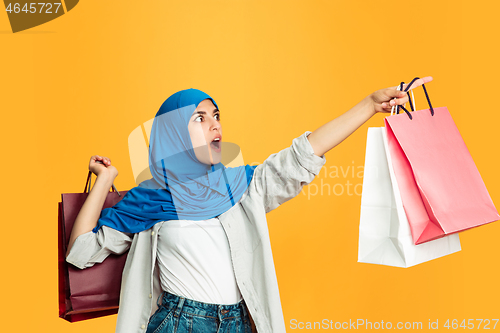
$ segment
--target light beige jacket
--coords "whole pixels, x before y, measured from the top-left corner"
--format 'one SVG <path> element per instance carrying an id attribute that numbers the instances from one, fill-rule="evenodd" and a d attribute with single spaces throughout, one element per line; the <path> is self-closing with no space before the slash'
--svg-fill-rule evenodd
<path id="1" fill-rule="evenodd" d="M 271 155 L 254 170 L 254 174 L 249 186 L 238 203 L 218 217 L 226 233 L 229 242 L 232 261 L 237 283 L 259 333 L 282 333 L 286 332 L 267 224 L 266 214 L 299 194 L 304 186 L 311 182 L 326 162 L 324 155 L 320 157 L 316 156 L 307 138 L 311 132 L 307 131 L 293 140 L 291 146 Z M 134 234 L 121 232 L 106 226 L 101 227 L 97 234 L 90 231 L 79 236 L 74 243 L 66 261 L 81 269 L 89 267 L 101 262 L 111 253 L 120 254 L 129 251 L 122 277 L 119 309 L 116 328 L 116 333 L 144 333 L 150 317 L 158 307 L 156 301 L 161 291 L 156 258 L 158 228 L 160 223 L 150 229 Z"/>

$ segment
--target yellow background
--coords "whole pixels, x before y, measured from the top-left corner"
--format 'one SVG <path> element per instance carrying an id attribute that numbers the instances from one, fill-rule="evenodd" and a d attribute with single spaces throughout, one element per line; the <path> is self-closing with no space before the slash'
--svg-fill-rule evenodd
<path id="1" fill-rule="evenodd" d="M 71 12 L 53 21 L 13 35 L 5 12 L 0 13 L 1 78 L 0 85 L 2 183 L 0 187 L 2 220 L 1 331 L 46 332 L 114 332 L 116 315 L 72 324 L 58 318 L 57 245 L 57 206 L 61 193 L 83 192 L 90 155 L 108 155 L 120 173 L 114 183 L 120 191 L 135 186 L 128 154 L 127 137 L 134 128 L 153 117 L 164 100 L 179 89 L 196 88 L 211 94 L 221 109 L 224 139 L 241 145 L 246 163 L 263 162 L 269 155 L 289 146 L 294 138 L 341 115 L 373 91 L 429 75 L 435 80 L 426 85 L 434 107 L 447 106 L 467 145 L 495 204 L 500 203 L 500 184 L 498 180 L 498 83 L 498 1 L 373 1 L 369 0 L 279 1 L 89 1 L 81 1 Z M 286 325 L 290 332 L 290 320 L 313 322 L 326 318 L 335 321 L 365 319 L 374 322 L 422 321 L 426 329 L 428 320 L 464 319 L 499 318 L 498 222 L 460 233 L 463 251 L 407 269 L 357 263 L 358 229 L 361 197 L 357 195 L 307 195 L 309 189 L 267 216 Z M 326 168 L 363 167 L 368 126 L 383 126 L 384 115 L 377 114 L 335 149 L 326 153 Z M 312 184 L 363 183 L 357 175 L 332 177 L 322 171 Z M 421 86 L 415 92 L 417 109 L 428 108 Z"/>

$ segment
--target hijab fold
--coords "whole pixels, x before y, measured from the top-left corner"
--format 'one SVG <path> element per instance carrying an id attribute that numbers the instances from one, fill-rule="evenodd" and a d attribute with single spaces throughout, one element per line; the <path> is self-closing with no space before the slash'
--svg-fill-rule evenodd
<path id="1" fill-rule="evenodd" d="M 123 232 L 137 233 L 150 228 L 159 221 L 178 220 L 203 220 L 216 217 L 228 210 L 239 201 L 250 183 L 256 166 L 246 165 L 227 169 L 221 162 L 211 166 L 197 160 L 195 150 L 211 149 L 209 145 L 194 148 L 188 128 L 188 124 L 198 104 L 205 99 L 210 99 L 218 110 L 217 104 L 210 96 L 200 90 L 189 88 L 178 92 L 172 95 L 162 104 L 153 121 L 149 143 L 149 166 L 152 178 L 144 181 L 126 193 L 122 200 L 112 207 L 102 210 L 97 225 L 92 231 L 96 233 L 104 225 Z"/>

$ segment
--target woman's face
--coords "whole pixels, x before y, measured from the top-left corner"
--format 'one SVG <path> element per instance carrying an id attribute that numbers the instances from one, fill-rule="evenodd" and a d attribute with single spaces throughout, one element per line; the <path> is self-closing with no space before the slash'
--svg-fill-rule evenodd
<path id="1" fill-rule="evenodd" d="M 189 123 L 188 128 L 195 153 L 196 157 L 200 162 L 208 165 L 220 163 L 221 159 L 221 153 L 222 131 L 220 120 L 220 113 L 210 99 L 206 99 L 200 102 L 191 117 Z M 212 142 L 218 137 L 220 138 L 219 143 Z"/>

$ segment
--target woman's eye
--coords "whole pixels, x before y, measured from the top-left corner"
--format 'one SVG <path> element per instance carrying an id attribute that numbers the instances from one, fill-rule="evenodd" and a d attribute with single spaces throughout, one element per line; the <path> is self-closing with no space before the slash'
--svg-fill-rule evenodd
<path id="1" fill-rule="evenodd" d="M 194 121 L 197 122 L 197 119 L 202 118 L 203 118 L 203 116 L 199 116 L 195 118 Z M 220 121 L 220 115 L 218 114 L 217 113 L 214 117 L 216 116 L 218 118 L 216 119 Z"/>

